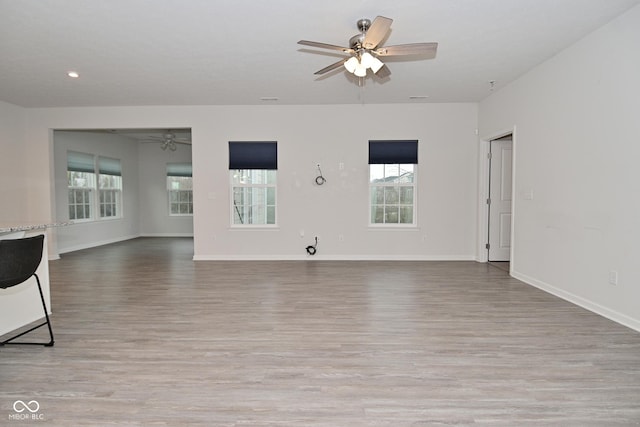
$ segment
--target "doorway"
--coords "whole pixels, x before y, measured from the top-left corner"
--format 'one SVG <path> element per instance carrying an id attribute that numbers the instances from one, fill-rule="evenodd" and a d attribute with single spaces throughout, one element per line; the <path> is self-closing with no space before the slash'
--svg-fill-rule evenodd
<path id="1" fill-rule="evenodd" d="M 100 194 L 102 182 L 99 177 L 102 172 L 100 158 L 113 159 L 121 168 L 118 172 L 122 178 L 122 184 L 116 195 L 115 210 L 119 215 L 105 222 L 98 196 L 83 197 L 85 217 L 74 219 L 76 226 L 57 229 L 56 252 L 60 254 L 117 242 L 141 236 L 150 237 L 193 237 L 192 190 L 192 152 L 190 128 L 145 128 L 61 129 L 53 131 L 53 168 L 55 176 L 53 192 L 55 210 L 54 217 L 59 223 L 70 220 L 69 173 L 69 153 L 77 153 L 88 161 L 85 172 L 91 175 L 81 183 L 80 189 L 87 188 L 91 194 Z M 178 187 L 173 186 L 173 182 L 178 182 Z"/>
<path id="2" fill-rule="evenodd" d="M 488 231 L 486 249 L 489 262 L 496 262 L 503 263 L 510 262 L 511 244 L 512 201 L 513 147 L 513 138 L 512 133 L 490 141 L 489 146 L 489 175 L 487 207 L 488 213 Z"/>

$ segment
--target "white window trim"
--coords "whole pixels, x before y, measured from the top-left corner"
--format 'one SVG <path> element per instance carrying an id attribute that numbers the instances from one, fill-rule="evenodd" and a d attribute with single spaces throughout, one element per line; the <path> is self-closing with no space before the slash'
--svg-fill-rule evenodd
<path id="1" fill-rule="evenodd" d="M 170 162 L 166 164 L 166 183 L 167 213 L 169 217 L 193 217 L 193 183 L 192 162 L 177 162 L 179 163 Z M 182 192 L 190 192 L 191 194 L 190 201 L 191 213 L 176 213 L 172 212 L 172 193 L 179 193 Z M 190 189 L 175 188 L 171 188 L 170 184 L 170 180 L 177 178 L 190 178 Z M 178 206 L 182 205 L 183 203 L 178 202 Z"/>
<path id="2" fill-rule="evenodd" d="M 167 189 L 167 201 L 168 215 L 171 217 L 192 217 L 193 215 L 193 190 L 177 190 Z M 173 213 L 171 207 L 172 209 L 171 193 L 173 192 L 191 192 L 191 207 L 192 213 Z"/>
<path id="3" fill-rule="evenodd" d="M 66 186 L 68 190 L 89 190 L 91 197 L 91 205 L 90 203 L 91 214 L 91 218 L 73 219 L 72 221 L 79 223 L 83 223 L 118 220 L 124 218 L 124 205 L 123 188 L 124 186 L 122 177 L 120 174 L 120 188 L 100 188 L 100 175 L 98 165 L 98 158 L 101 156 L 91 154 L 94 158 L 94 178 L 93 186 L 89 187 Z M 101 211 L 100 192 L 103 190 L 116 191 L 117 203 L 116 201 L 117 215 L 115 216 L 101 217 Z M 67 200 L 67 210 L 69 205 Z M 110 174 L 101 174 L 105 176 Z"/>
<path id="4" fill-rule="evenodd" d="M 418 199 L 417 195 L 418 175 L 418 164 L 414 164 L 414 172 L 412 187 L 413 185 L 413 222 L 409 224 L 401 223 L 373 223 L 371 220 L 372 196 L 370 177 L 370 169 L 371 165 L 368 165 L 367 171 L 368 193 L 368 213 L 367 222 L 370 229 L 380 230 L 384 229 L 389 230 L 412 230 L 419 229 L 419 226 L 417 222 L 418 218 Z M 396 186 L 394 185 L 383 185 L 381 186 Z"/>
<path id="5" fill-rule="evenodd" d="M 279 216 L 278 213 L 278 182 L 277 184 L 278 175 L 276 170 L 276 184 L 234 184 L 233 179 L 233 172 L 237 169 L 231 169 L 229 172 L 229 205 L 230 209 L 229 213 L 230 227 L 232 229 L 240 230 L 275 229 L 279 228 L 278 221 Z M 253 188 L 275 188 L 275 224 L 235 224 L 233 220 L 235 215 L 235 211 L 236 207 L 234 203 L 234 187 Z"/>
<path id="6" fill-rule="evenodd" d="M 95 200 L 96 196 L 95 189 L 91 187 L 79 187 L 75 186 L 71 187 L 67 186 L 67 211 L 70 206 L 68 200 L 69 191 L 72 190 L 74 191 L 77 190 L 89 191 L 90 195 L 90 201 L 89 205 L 90 211 L 90 218 L 72 219 L 68 218 L 75 223 L 85 223 L 92 222 L 96 221 L 95 216 Z"/>
<path id="7" fill-rule="evenodd" d="M 95 207 L 97 208 L 96 212 L 97 216 L 96 221 L 101 221 L 118 220 L 123 218 L 124 216 L 123 186 L 124 187 L 122 178 L 120 175 L 120 188 L 110 188 L 112 187 L 102 188 L 100 186 L 100 174 L 96 172 L 96 187 L 95 189 L 96 193 Z M 103 217 L 101 215 L 100 191 L 116 191 L 116 203 L 117 215 L 113 216 Z M 107 174 L 101 174 L 108 176 L 114 176 Z"/>
<path id="8" fill-rule="evenodd" d="M 98 216 L 98 220 L 102 221 L 107 220 L 114 220 L 123 218 L 123 201 L 122 199 L 123 193 L 122 189 L 112 188 L 99 188 L 97 190 L 98 198 L 97 196 Z M 102 204 L 100 200 L 100 191 L 110 191 L 115 192 L 116 201 L 115 204 L 117 215 L 101 217 L 101 210 Z"/>

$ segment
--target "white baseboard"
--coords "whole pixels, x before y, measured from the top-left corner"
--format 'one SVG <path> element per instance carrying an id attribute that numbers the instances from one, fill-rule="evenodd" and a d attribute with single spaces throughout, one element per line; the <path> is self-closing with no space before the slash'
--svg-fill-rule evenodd
<path id="1" fill-rule="evenodd" d="M 68 247 L 60 250 L 58 254 L 49 254 L 49 260 L 55 260 L 60 258 L 60 254 L 101 246 L 142 237 L 193 237 L 193 234 L 185 233 L 186 234 L 178 233 L 159 233 L 157 234 L 151 234 L 135 235 L 125 236 L 117 238 L 87 243 L 85 244 Z"/>
<path id="2" fill-rule="evenodd" d="M 535 287 L 555 296 L 572 303 L 597 314 L 634 330 L 640 332 L 640 320 L 636 319 L 603 306 L 599 304 L 558 288 L 549 284 L 512 270 L 511 276 L 527 284 Z"/>
<path id="3" fill-rule="evenodd" d="M 194 233 L 145 233 L 140 235 L 140 237 L 194 237 Z"/>
<path id="4" fill-rule="evenodd" d="M 308 261 L 475 261 L 475 255 L 443 255 L 427 256 L 405 255 L 316 255 L 312 256 L 303 254 L 297 255 L 272 255 L 261 254 L 257 255 L 194 255 L 193 260 L 196 261 L 301 261 L 299 260 Z"/>
<path id="5" fill-rule="evenodd" d="M 91 242 L 79 245 L 68 247 L 63 249 L 59 251 L 59 255 L 60 254 L 96 247 L 105 245 L 119 242 L 134 239 L 140 237 L 139 235 L 132 235 L 128 236 L 122 236 L 117 238 Z"/>

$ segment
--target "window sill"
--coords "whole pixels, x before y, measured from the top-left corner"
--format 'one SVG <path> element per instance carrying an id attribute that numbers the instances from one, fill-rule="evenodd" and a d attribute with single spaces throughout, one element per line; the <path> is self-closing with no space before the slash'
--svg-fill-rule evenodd
<path id="1" fill-rule="evenodd" d="M 229 227 L 229 231 L 279 231 L 280 227 L 276 225 L 234 225 Z"/>
<path id="2" fill-rule="evenodd" d="M 384 224 L 380 225 L 368 225 L 368 231 L 400 231 L 413 232 L 420 231 L 420 227 L 413 225 L 389 225 Z"/>

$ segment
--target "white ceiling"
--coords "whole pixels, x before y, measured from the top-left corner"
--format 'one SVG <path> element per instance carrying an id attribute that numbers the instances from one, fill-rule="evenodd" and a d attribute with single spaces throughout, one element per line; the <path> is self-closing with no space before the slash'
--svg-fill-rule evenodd
<path id="1" fill-rule="evenodd" d="M 498 89 L 638 3 L 638 0 L 329 0 L 311 2 L 300 0 L 0 0 L 0 100 L 24 107 L 109 106 L 142 105 L 315 104 L 438 102 L 474 102 L 488 96 L 492 79 Z M 368 77 L 363 87 L 341 68 L 319 79 L 312 73 L 340 59 L 338 53 L 310 49 L 296 43 L 302 39 L 347 46 L 349 38 L 357 33 L 356 21 L 363 17 L 372 19 L 379 14 L 394 19 L 386 45 L 439 41 L 438 54 L 434 60 L 398 61 L 385 60 L 393 74 L 385 82 Z M 80 73 L 80 78 L 72 79 L 65 74 L 72 69 Z M 430 96 L 425 100 L 409 100 L 410 96 Z M 278 101 L 260 99 L 278 97 Z"/>

